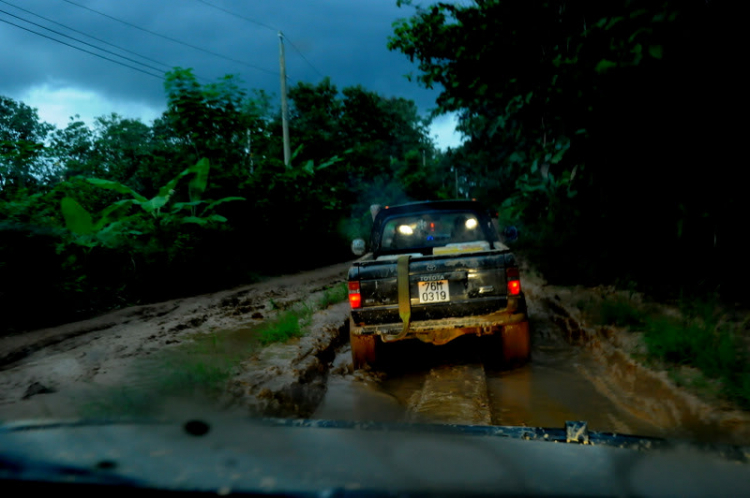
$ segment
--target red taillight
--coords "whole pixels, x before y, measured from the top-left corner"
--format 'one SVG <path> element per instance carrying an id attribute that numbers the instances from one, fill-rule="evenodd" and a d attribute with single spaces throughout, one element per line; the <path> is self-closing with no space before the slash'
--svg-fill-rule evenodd
<path id="1" fill-rule="evenodd" d="M 519 295 L 521 291 L 520 277 L 518 267 L 510 267 L 506 269 L 507 290 L 509 295 Z"/>
<path id="2" fill-rule="evenodd" d="M 516 280 L 512 280 L 514 281 L 508 281 L 507 285 L 508 287 L 508 294 L 511 295 L 516 295 L 520 294 L 521 290 L 520 281 Z"/>
<path id="3" fill-rule="evenodd" d="M 351 308 L 361 308 L 361 302 L 360 285 L 359 281 L 348 281 L 349 296 L 349 300 Z"/>

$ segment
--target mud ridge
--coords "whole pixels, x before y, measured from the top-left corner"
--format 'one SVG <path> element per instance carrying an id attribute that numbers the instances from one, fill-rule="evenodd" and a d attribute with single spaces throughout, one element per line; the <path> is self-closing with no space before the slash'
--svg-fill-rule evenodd
<path id="1" fill-rule="evenodd" d="M 0 371 L 4 370 L 10 367 L 15 363 L 42 349 L 50 347 L 79 336 L 112 328 L 116 326 L 117 322 L 109 322 L 101 324 L 96 324 L 86 327 L 76 328 L 66 333 L 62 333 L 44 338 L 34 342 L 6 352 L 0 355 Z"/>
<path id="2" fill-rule="evenodd" d="M 337 349 L 348 339 L 349 322 L 348 318 L 349 306 L 347 301 L 331 307 L 314 315 L 310 333 L 300 339 L 297 344 L 277 344 L 264 349 L 261 356 L 244 362 L 240 367 L 241 371 L 232 381 L 227 394 L 229 403 L 240 406 L 245 409 L 253 416 L 294 417 L 308 417 L 313 414 L 323 399 L 327 389 L 328 376 L 331 370 Z"/>
<path id="3" fill-rule="evenodd" d="M 602 368 L 601 372 L 581 371 L 597 388 L 624 410 L 659 427 L 668 428 L 685 427 L 685 437 L 693 437 L 698 433 L 704 439 L 729 443 L 750 444 L 750 414 L 734 409 L 723 409 L 712 406 L 672 382 L 666 372 L 653 370 L 635 360 L 622 345 L 633 341 L 632 332 L 610 327 L 594 327 L 586 325 L 575 307 L 549 298 L 544 298 L 543 302 L 553 314 L 552 319 L 559 326 L 563 336 L 568 343 L 583 347 L 591 352 Z"/>

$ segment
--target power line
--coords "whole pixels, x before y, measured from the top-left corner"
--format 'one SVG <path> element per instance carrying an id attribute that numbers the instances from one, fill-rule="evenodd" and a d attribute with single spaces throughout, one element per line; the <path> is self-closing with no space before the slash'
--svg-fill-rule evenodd
<path id="1" fill-rule="evenodd" d="M 62 41 L 19 25 L 1 18 L 0 21 L 1 22 L 14 26 L 29 32 L 75 49 L 109 61 L 132 69 L 137 71 L 157 78 L 163 80 L 163 76 L 151 73 L 140 68 L 132 66 L 96 53 L 67 43 Z"/>
<path id="2" fill-rule="evenodd" d="M 104 44 L 122 51 L 136 56 L 146 60 L 165 67 L 171 70 L 175 65 L 162 62 L 115 44 L 109 42 L 105 40 L 76 29 L 43 16 L 13 4 L 4 0 L 0 0 L 0 2 L 44 20 L 48 22 L 97 41 Z M 204 81 L 211 81 L 207 78 L 196 74 L 197 78 Z M 158 71 L 162 69 L 152 68 Z M 117 57 L 123 57 L 118 54 Z M 138 64 L 142 64 L 140 61 Z"/>
<path id="3" fill-rule="evenodd" d="M 278 73 L 255 65 L 214 52 L 185 42 L 144 28 L 123 20 L 85 6 L 69 0 L 62 0 L 65 2 L 83 9 L 92 12 L 120 23 L 150 34 L 188 47 L 214 56 L 256 69 L 257 70 L 278 76 Z"/>
<path id="4" fill-rule="evenodd" d="M 210 7 L 224 12 L 228 14 L 239 18 L 249 22 L 268 29 L 275 32 L 281 31 L 279 29 L 264 23 L 228 10 L 204 0 L 195 0 L 198 2 Z"/>
<path id="5" fill-rule="evenodd" d="M 223 12 L 227 14 L 276 32 L 281 32 L 281 30 L 272 26 L 221 7 L 205 0 L 195 0 L 198 2 L 205 5 Z M 311 68 L 322 77 L 325 77 L 302 53 L 285 34 L 284 38 L 290 45 Z"/>
<path id="6" fill-rule="evenodd" d="M 290 45 L 302 58 L 320 77 L 324 78 L 325 76 L 310 62 L 294 44 L 289 38 L 285 36 Z"/>
<path id="7" fill-rule="evenodd" d="M 134 55 L 144 59 L 166 67 L 171 69 L 172 65 L 167 64 L 122 47 L 111 43 L 99 38 L 53 20 L 45 17 L 23 8 L 6 1 L 0 0 L 0 2 L 44 20 L 58 26 L 62 27 L 71 31 L 85 36 L 104 44 Z"/>
<path id="8" fill-rule="evenodd" d="M 57 31 L 15 15 L 0 8 L 0 12 L 17 19 L 32 25 L 46 30 L 56 34 L 101 51 L 143 66 L 156 71 L 161 71 L 161 69 L 141 62 L 100 47 Z"/>

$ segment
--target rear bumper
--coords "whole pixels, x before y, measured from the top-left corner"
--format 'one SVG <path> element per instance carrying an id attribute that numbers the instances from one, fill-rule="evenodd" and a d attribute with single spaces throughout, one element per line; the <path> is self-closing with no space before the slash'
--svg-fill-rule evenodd
<path id="1" fill-rule="evenodd" d="M 483 315 L 415 321 L 409 324 L 409 329 L 406 335 L 399 339 L 395 339 L 403 331 L 403 323 L 399 322 L 393 323 L 369 325 L 352 323 L 351 333 L 358 335 L 379 335 L 384 342 L 393 342 L 399 340 L 416 338 L 422 341 L 439 345 L 444 344 L 462 335 L 493 335 L 509 325 L 523 323 L 528 321 L 524 306 L 511 297 L 508 303 L 508 307 L 490 314 Z"/>

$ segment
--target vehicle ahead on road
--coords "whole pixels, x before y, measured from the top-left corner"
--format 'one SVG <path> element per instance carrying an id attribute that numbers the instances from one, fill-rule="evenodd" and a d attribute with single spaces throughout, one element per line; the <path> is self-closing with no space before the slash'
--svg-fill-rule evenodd
<path id="1" fill-rule="evenodd" d="M 351 307 L 350 336 L 354 369 L 376 364 L 383 344 L 412 338 L 441 346 L 462 335 L 486 336 L 492 358 L 510 364 L 527 362 L 531 350 L 525 297 L 521 288 L 519 270 L 515 257 L 501 241 L 489 212 L 476 201 L 431 201 L 373 209 L 374 221 L 369 244 L 370 254 L 350 267 L 348 277 L 349 299 Z M 363 255 L 367 245 L 359 238 L 351 246 L 356 255 Z"/>

